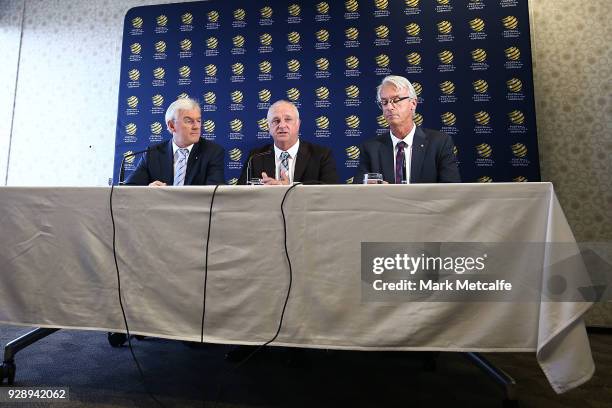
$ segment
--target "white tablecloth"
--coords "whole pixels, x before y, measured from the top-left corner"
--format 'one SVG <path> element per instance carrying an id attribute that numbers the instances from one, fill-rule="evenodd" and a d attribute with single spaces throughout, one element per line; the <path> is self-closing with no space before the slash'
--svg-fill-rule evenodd
<path id="1" fill-rule="evenodd" d="M 535 352 L 539 363 L 554 389 L 560 393 L 586 382 L 595 370 L 582 317 L 590 303 L 367 302 L 361 298 L 360 242 L 575 242 L 550 183 L 525 183 L 521 184 L 492 184 L 349 186 L 298 186 L 286 197 L 287 243 L 293 269 L 292 290 L 277 345 L 364 350 L 426 350 L 499 352 Z M 115 331 L 125 330 L 118 301 L 109 201 L 110 188 L 34 188 L 0 187 L 0 322 L 21 325 Z M 114 190 L 114 208 L 121 285 L 130 331 L 142 335 L 199 341 L 201 324 L 206 240 L 212 187 L 153 188 L 121 187 Z M 209 249 L 205 341 L 242 344 L 261 344 L 272 337 L 276 329 L 290 278 L 284 252 L 283 229 L 280 204 L 287 187 L 221 186 L 215 198 Z"/>

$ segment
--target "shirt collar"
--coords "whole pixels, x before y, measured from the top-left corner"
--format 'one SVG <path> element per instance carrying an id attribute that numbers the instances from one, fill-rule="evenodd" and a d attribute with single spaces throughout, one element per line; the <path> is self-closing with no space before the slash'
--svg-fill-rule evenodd
<path id="1" fill-rule="evenodd" d="M 286 151 L 289 153 L 291 159 L 295 159 L 296 158 L 300 143 L 299 138 L 296 143 L 290 148 Z M 276 159 L 280 159 L 280 154 L 284 151 L 280 149 L 274 144 L 274 150 Z"/>
<path id="2" fill-rule="evenodd" d="M 392 131 L 390 131 L 390 135 L 392 140 L 394 151 L 399 141 L 404 141 L 410 148 L 413 144 L 413 141 L 416 129 L 416 125 L 413 125 L 412 129 L 404 139 L 400 139 L 395 136 Z"/>
<path id="3" fill-rule="evenodd" d="M 173 154 L 173 156 L 176 156 L 177 150 L 181 149 L 180 148 L 174 141 L 175 140 L 172 140 Z M 195 144 L 188 145 L 190 146 L 185 147 L 188 151 L 188 155 L 186 156 L 189 156 L 194 145 Z"/>

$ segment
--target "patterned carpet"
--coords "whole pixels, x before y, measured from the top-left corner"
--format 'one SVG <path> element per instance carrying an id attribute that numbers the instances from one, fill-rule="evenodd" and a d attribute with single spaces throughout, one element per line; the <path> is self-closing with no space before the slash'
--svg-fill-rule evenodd
<path id="1" fill-rule="evenodd" d="M 145 374 L 145 384 L 166 407 L 378 407 L 502 407 L 502 391 L 483 373 L 460 354 L 442 352 L 435 371 L 425 370 L 421 353 L 333 352 L 310 350 L 294 353 L 286 349 L 269 348 L 238 368 L 223 359 L 228 346 L 208 345 L 194 348 L 180 342 L 149 338 L 140 341 L 133 340 L 135 352 Z M 17 354 L 16 386 L 69 386 L 70 401 L 62 403 L 0 403 L 1 407 L 154 407 L 155 403 L 145 390 L 128 348 L 110 348 L 105 333 L 61 330 Z M 597 369 L 595 377 L 588 383 L 563 395 L 555 395 L 532 354 L 507 353 L 487 354 L 488 358 L 517 379 L 521 407 L 612 407 L 612 335 L 591 334 L 590 338 Z M 0 326 L 0 344 L 5 344 L 29 329 L 13 326 Z"/>

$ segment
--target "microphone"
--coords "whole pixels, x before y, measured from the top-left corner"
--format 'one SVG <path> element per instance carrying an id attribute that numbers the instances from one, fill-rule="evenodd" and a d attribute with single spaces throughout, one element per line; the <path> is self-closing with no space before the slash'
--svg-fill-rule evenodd
<path id="1" fill-rule="evenodd" d="M 118 184 L 122 185 L 124 184 L 125 162 L 126 159 L 140 154 L 149 152 L 153 150 L 157 150 L 158 149 L 160 145 L 155 145 L 157 146 L 149 147 L 146 149 L 128 154 L 123 156 L 120 166 L 119 176 L 119 180 Z"/>
<path id="2" fill-rule="evenodd" d="M 272 148 L 268 150 L 267 151 L 258 153 L 250 156 L 248 161 L 247 162 L 247 166 L 246 177 L 247 177 L 246 181 L 247 185 L 251 179 L 251 174 L 252 168 L 251 170 L 252 160 L 256 157 L 263 156 L 271 153 L 272 152 Z"/>

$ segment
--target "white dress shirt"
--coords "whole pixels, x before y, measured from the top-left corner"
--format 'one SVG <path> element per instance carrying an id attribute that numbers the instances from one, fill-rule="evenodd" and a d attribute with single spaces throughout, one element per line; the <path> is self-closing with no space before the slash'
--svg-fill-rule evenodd
<path id="1" fill-rule="evenodd" d="M 396 163 L 396 157 L 398 148 L 397 144 L 402 141 L 407 145 L 404 149 L 405 162 L 406 170 L 406 179 L 407 183 L 410 183 L 411 156 L 413 141 L 416 127 L 414 124 L 411 130 L 403 139 L 400 139 L 394 135 L 392 131 L 390 131 L 390 135 L 392 140 L 393 146 L 393 161 L 394 165 L 393 167 L 395 175 Z"/>
<path id="2" fill-rule="evenodd" d="M 290 148 L 286 150 L 289 154 L 288 165 L 289 169 L 289 173 L 288 177 L 289 179 L 289 183 L 293 183 L 295 166 L 296 158 L 300 143 L 298 138 L 296 143 Z M 280 173 L 280 167 L 281 161 L 280 156 L 283 151 L 274 144 L 275 164 L 275 177 L 277 180 L 281 180 Z"/>

